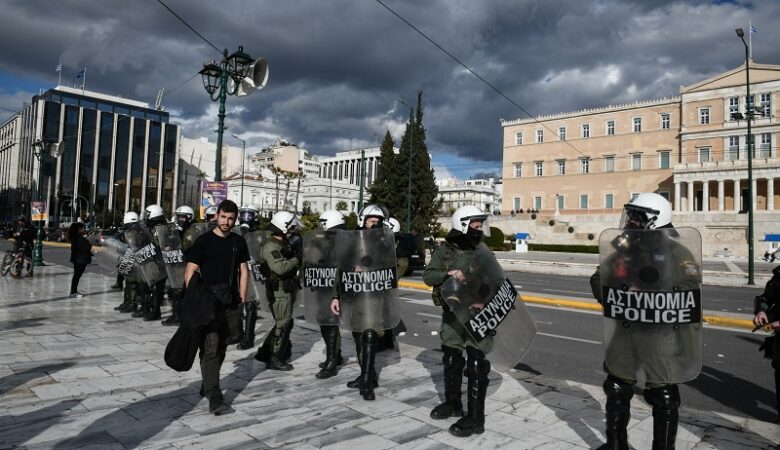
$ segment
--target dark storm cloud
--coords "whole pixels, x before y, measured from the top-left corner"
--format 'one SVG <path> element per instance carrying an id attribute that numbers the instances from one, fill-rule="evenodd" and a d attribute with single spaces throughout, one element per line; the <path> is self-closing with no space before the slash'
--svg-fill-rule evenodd
<path id="1" fill-rule="evenodd" d="M 388 128 L 398 140 L 409 110 L 394 106 L 399 96 L 412 103 L 417 90 L 423 90 L 428 148 L 434 155 L 446 153 L 480 162 L 501 162 L 501 119 L 521 118 L 526 115 L 463 69 L 375 1 L 335 0 L 248 1 L 199 2 L 170 0 L 165 2 L 217 47 L 235 50 L 240 43 L 251 55 L 267 57 L 271 67 L 268 87 L 246 98 L 228 98 L 229 132 L 247 137 L 251 149 L 268 144 L 276 135 L 307 146 L 312 152 L 326 154 L 362 145 L 375 145 Z M 759 62 L 780 64 L 779 32 L 775 29 L 780 13 L 780 2 L 689 2 L 596 0 L 584 2 L 555 1 L 382 0 L 535 115 L 679 94 L 679 87 L 740 65 L 743 47 L 732 30 L 753 21 L 756 28 L 754 58 Z M 2 71 L 16 77 L 37 79 L 42 84 L 55 82 L 54 66 L 62 62 L 64 84 L 83 66 L 87 67 L 87 88 L 152 102 L 159 87 L 166 86 L 165 106 L 176 115 L 189 137 L 213 136 L 217 106 L 209 101 L 198 77 L 183 85 L 205 62 L 220 55 L 156 2 L 16 0 L 5 3 L 0 28 Z M 19 96 L 0 87 L 2 107 Z"/>

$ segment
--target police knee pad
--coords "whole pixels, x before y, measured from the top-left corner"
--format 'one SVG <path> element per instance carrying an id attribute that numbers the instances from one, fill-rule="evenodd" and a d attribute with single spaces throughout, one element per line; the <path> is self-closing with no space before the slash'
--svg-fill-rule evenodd
<path id="1" fill-rule="evenodd" d="M 442 346 L 443 353 L 442 362 L 445 367 L 449 367 L 458 368 L 458 370 L 462 370 L 462 369 L 465 364 L 465 359 L 462 355 L 462 350 L 455 348 L 446 346 Z"/>
<path id="2" fill-rule="evenodd" d="M 485 356 L 484 352 L 483 352 L 477 348 L 468 346 L 467 348 L 466 346 L 466 352 L 469 360 L 484 360 Z"/>
<path id="3" fill-rule="evenodd" d="M 467 364 L 468 374 L 469 377 L 475 376 L 478 378 L 486 378 L 491 368 L 490 362 L 486 360 L 483 352 L 478 349 L 470 347 L 467 347 L 468 360 Z"/>
<path id="4" fill-rule="evenodd" d="M 630 401 L 633 396 L 633 386 L 630 384 L 612 375 L 608 375 L 603 384 L 603 390 L 607 396 L 607 400 L 612 402 L 616 407 L 618 411 L 623 411 L 625 412 L 630 410 Z"/>
<path id="5" fill-rule="evenodd" d="M 378 333 L 374 330 L 371 329 L 363 331 L 362 335 L 362 339 L 365 343 L 370 345 L 376 343 L 378 338 Z"/>
<path id="6" fill-rule="evenodd" d="M 678 385 L 674 384 L 655 388 L 649 388 L 644 390 L 644 400 L 654 408 L 658 408 L 670 410 L 674 410 L 678 409 L 681 403 L 679 392 Z"/>

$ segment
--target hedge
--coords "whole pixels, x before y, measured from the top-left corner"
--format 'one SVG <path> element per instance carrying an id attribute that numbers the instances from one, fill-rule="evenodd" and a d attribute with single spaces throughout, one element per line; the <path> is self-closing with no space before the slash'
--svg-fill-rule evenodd
<path id="1" fill-rule="evenodd" d="M 580 253 L 599 254 L 599 247 L 596 245 L 569 245 L 547 244 L 539 244 L 529 243 L 529 250 L 532 251 L 559 252 Z"/>

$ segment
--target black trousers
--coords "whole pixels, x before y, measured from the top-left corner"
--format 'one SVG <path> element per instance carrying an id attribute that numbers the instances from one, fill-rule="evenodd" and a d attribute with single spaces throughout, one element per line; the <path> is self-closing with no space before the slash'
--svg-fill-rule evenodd
<path id="1" fill-rule="evenodd" d="M 70 292 L 71 294 L 76 293 L 78 289 L 78 285 L 81 277 L 85 271 L 87 264 L 74 264 L 74 274 L 71 283 L 71 287 Z"/>
<path id="2" fill-rule="evenodd" d="M 228 330 L 228 326 L 223 307 L 220 304 L 217 308 L 217 312 L 215 320 L 207 327 L 202 340 L 199 346 L 200 363 L 203 389 L 207 399 L 213 395 L 222 397 L 219 381 L 220 379 L 220 368 L 225 358 L 227 345 L 226 341 Z"/>

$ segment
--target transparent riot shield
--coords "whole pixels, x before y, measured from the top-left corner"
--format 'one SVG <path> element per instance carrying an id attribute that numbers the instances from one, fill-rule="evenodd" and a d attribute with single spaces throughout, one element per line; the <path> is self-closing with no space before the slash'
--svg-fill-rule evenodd
<path id="1" fill-rule="evenodd" d="M 340 302 L 340 323 L 343 329 L 353 331 L 378 330 L 392 329 L 400 323 L 400 310 L 397 297 L 398 276 L 397 272 L 394 235 L 389 228 L 366 230 L 342 231 L 337 233 L 335 242 L 338 267 L 338 279 Z"/>
<path id="2" fill-rule="evenodd" d="M 162 257 L 168 277 L 171 288 L 176 289 L 183 289 L 186 263 L 182 249 L 182 243 L 178 229 L 175 223 L 156 225 L 155 232 L 159 244 Z"/>
<path id="3" fill-rule="evenodd" d="M 185 239 L 183 243 L 185 248 L 191 247 L 193 243 L 197 240 L 197 238 L 209 231 L 213 230 L 216 225 L 212 222 L 198 222 L 192 224 L 189 229 L 189 233 L 186 234 Z"/>
<path id="4" fill-rule="evenodd" d="M 702 284 L 701 237 L 698 230 L 691 228 L 630 230 L 607 229 L 599 236 L 600 260 L 601 302 L 603 306 L 605 343 L 605 365 L 609 372 L 621 378 L 643 382 L 671 384 L 689 381 L 697 378 L 702 366 Z"/>
<path id="5" fill-rule="evenodd" d="M 249 300 L 257 302 L 268 310 L 270 309 L 268 305 L 266 289 L 266 279 L 261 270 L 261 254 L 263 246 L 268 237 L 268 233 L 264 231 L 254 231 L 244 235 L 248 248 L 250 259 L 248 263 L 250 271 L 249 288 Z"/>
<path id="6" fill-rule="evenodd" d="M 314 231 L 306 234 L 303 238 L 303 271 L 302 294 L 305 310 L 305 320 L 311 323 L 323 325 L 339 325 L 339 317 L 333 314 L 330 309 L 330 303 L 334 295 L 334 286 L 336 277 L 337 263 L 335 249 L 335 233 L 330 233 L 323 231 Z"/>
<path id="7" fill-rule="evenodd" d="M 488 355 L 491 362 L 499 370 L 510 370 L 518 364 L 529 350 L 536 336 L 536 328 L 535 323 L 510 280 L 506 278 L 503 270 L 493 254 L 485 244 L 480 244 L 471 256 L 468 268 L 461 269 L 464 275 L 463 282 L 450 276 L 441 287 L 441 294 L 451 310 L 469 334 L 475 344 Z"/>
<path id="8" fill-rule="evenodd" d="M 134 252 L 126 243 L 114 238 L 106 238 L 100 248 L 95 249 L 93 261 L 98 265 L 106 269 L 111 270 L 116 269 L 118 273 L 124 276 L 129 276 L 131 270 L 134 264 Z"/>
<path id="9" fill-rule="evenodd" d="M 125 231 L 125 238 L 129 247 L 134 251 L 135 267 L 142 279 L 150 286 L 152 286 L 165 279 L 167 275 L 161 255 L 153 240 L 152 235 L 146 226 L 141 223 L 135 223 Z"/>

